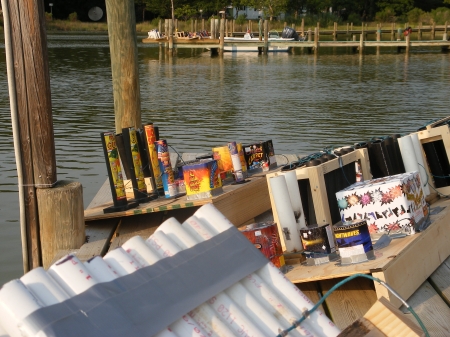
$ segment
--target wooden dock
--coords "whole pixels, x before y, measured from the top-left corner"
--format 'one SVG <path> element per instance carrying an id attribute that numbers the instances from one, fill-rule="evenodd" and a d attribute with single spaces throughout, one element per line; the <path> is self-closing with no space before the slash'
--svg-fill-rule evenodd
<path id="1" fill-rule="evenodd" d="M 256 47 L 262 49 L 267 45 L 269 47 L 279 47 L 302 48 L 317 51 L 322 48 L 349 48 L 361 51 L 367 48 L 393 48 L 409 50 L 413 48 L 440 48 L 443 50 L 449 50 L 450 46 L 450 41 L 444 40 L 415 40 L 385 41 L 367 41 L 362 39 L 358 41 L 269 41 L 265 43 L 264 41 L 224 41 L 224 47 Z M 203 39 L 185 40 L 181 42 L 181 40 L 174 39 L 173 48 L 189 48 L 212 49 L 220 49 L 220 44 L 218 39 Z M 165 45 L 165 42 L 147 38 L 142 40 L 143 43 L 150 44 L 157 46 L 160 44 Z"/>

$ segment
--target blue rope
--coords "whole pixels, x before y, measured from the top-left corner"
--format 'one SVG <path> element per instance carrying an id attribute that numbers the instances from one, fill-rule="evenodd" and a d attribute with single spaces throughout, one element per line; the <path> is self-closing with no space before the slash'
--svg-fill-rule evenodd
<path id="1" fill-rule="evenodd" d="M 314 305 L 310 310 L 306 310 L 303 315 L 299 320 L 295 321 L 293 325 L 287 329 L 279 333 L 276 337 L 282 337 L 286 336 L 289 332 L 293 330 L 297 327 L 327 299 L 331 294 L 333 292 L 338 288 L 344 284 L 358 277 L 363 277 L 375 281 L 379 283 L 388 289 L 394 296 L 398 298 L 413 315 L 416 319 L 424 332 L 426 337 L 430 337 L 429 333 L 421 320 L 412 308 L 408 304 L 408 303 L 401 298 L 393 289 L 384 282 L 379 279 L 369 275 L 359 273 L 348 277 L 342 280 L 335 285 Z"/>

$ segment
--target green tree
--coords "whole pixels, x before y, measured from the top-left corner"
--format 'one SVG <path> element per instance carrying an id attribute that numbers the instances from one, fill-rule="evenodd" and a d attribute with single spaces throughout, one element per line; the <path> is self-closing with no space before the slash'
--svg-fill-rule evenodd
<path id="1" fill-rule="evenodd" d="M 196 9 L 187 4 L 188 5 L 184 5 L 175 9 L 175 17 L 177 18 L 181 18 L 185 20 L 187 20 L 196 16 L 198 12 Z"/>
<path id="2" fill-rule="evenodd" d="M 377 2 L 377 6 L 380 11 L 384 11 L 386 8 L 390 8 L 394 11 L 396 16 L 404 15 L 410 11 L 414 8 L 414 0 L 382 0 Z"/>
<path id="3" fill-rule="evenodd" d="M 269 17 L 271 19 L 274 17 L 278 16 L 280 13 L 285 12 L 288 8 L 288 1 L 290 0 L 246 0 L 244 5 L 263 11 L 265 17 Z"/>

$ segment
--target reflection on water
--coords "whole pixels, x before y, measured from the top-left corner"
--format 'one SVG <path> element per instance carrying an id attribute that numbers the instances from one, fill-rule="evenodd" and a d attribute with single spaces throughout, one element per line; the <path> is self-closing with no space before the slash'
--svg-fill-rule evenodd
<path id="1" fill-rule="evenodd" d="M 295 49 L 292 54 L 278 53 L 265 56 L 254 53 L 229 53 L 221 57 L 210 57 L 209 53 L 193 49 L 180 49 L 173 57 L 163 49 L 139 43 L 141 106 L 143 122 L 155 122 L 160 128 L 162 137 L 179 152 L 208 152 L 214 146 L 235 140 L 245 143 L 272 138 L 276 153 L 308 154 L 329 146 L 338 146 L 366 140 L 376 136 L 413 131 L 429 120 L 447 116 L 450 55 L 436 50 L 412 50 L 410 56 L 389 49 L 378 52 L 366 48 L 364 55 L 353 53 L 348 48 L 324 49 L 317 54 L 309 54 L 306 50 Z M 79 180 L 83 185 L 85 206 L 89 203 L 107 176 L 100 140 L 100 132 L 114 129 L 114 111 L 108 39 L 106 35 L 72 35 L 62 34 L 48 36 L 50 70 L 58 179 Z M 0 284 L 21 274 L 21 261 L 17 185 L 6 78 L 5 59 L 3 51 L 0 55 L 0 118 L 1 191 L 3 195 L 0 207 L 1 220 L 0 233 L 2 240 L 0 259 Z"/>

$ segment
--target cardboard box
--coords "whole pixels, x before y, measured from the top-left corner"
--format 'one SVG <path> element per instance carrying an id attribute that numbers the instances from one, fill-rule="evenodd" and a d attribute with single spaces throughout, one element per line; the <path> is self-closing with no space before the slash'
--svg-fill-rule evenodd
<path id="1" fill-rule="evenodd" d="M 273 145 L 272 140 L 267 140 L 269 141 L 260 142 L 248 145 L 244 145 L 244 155 L 247 167 L 247 168 L 253 172 L 263 171 L 267 171 L 272 168 L 276 168 L 277 164 Z"/>
<path id="2" fill-rule="evenodd" d="M 428 208 L 426 204 L 424 193 L 421 184 L 419 172 L 410 172 L 356 183 L 336 193 L 339 211 L 343 222 L 358 219 L 366 219 L 371 233 L 384 232 L 414 234 L 417 229 L 424 221 L 428 213 Z"/>
<path id="3" fill-rule="evenodd" d="M 208 161 L 203 161 L 183 166 L 183 173 L 186 192 L 187 196 L 187 200 L 194 200 L 208 198 L 215 196 L 223 192 L 222 187 L 222 182 L 219 175 L 218 165 L 216 160 L 212 160 Z"/>

